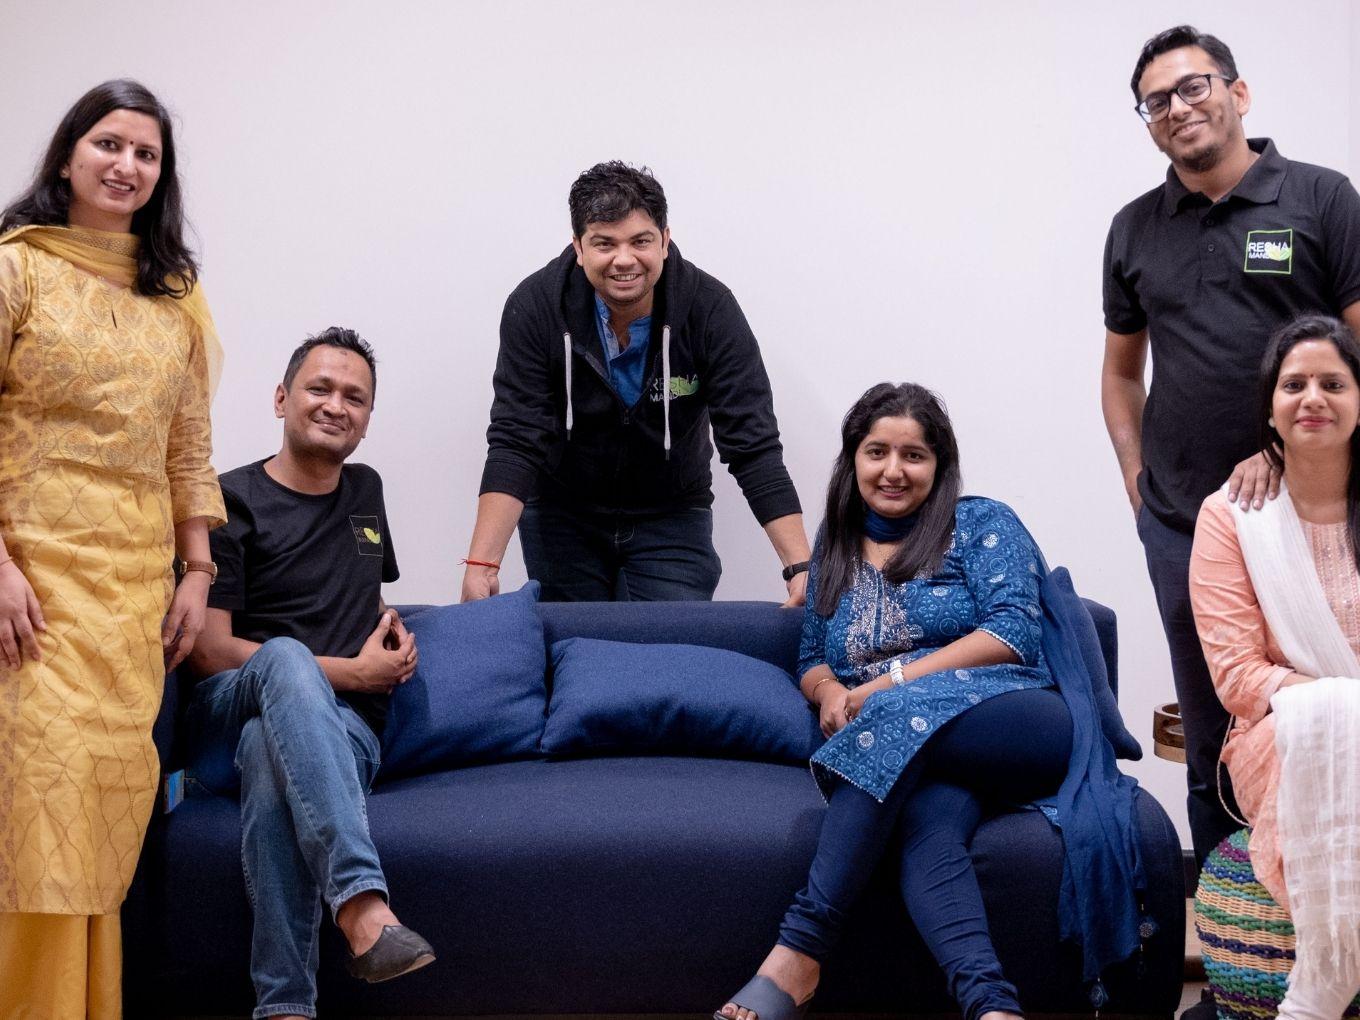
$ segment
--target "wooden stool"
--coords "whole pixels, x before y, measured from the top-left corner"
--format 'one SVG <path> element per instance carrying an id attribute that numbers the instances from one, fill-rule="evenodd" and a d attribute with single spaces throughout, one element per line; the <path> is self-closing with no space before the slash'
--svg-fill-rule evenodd
<path id="1" fill-rule="evenodd" d="M 1154 723 L 1153 728 L 1154 752 L 1157 757 L 1182 764 L 1186 762 L 1183 726 L 1177 701 L 1158 706 L 1154 710 Z"/>

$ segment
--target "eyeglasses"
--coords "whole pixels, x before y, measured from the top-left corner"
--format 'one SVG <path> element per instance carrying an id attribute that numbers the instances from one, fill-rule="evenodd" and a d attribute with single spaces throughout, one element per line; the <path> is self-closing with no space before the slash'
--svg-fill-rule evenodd
<path id="1" fill-rule="evenodd" d="M 1212 89 L 1212 79 L 1218 79 L 1231 84 L 1235 79 L 1223 75 L 1206 73 L 1187 78 L 1170 91 L 1161 91 L 1151 93 L 1135 106 L 1135 111 L 1149 124 L 1166 118 L 1170 112 L 1172 94 L 1178 95 L 1186 104 L 1191 106 L 1200 104 L 1208 98 Z"/>

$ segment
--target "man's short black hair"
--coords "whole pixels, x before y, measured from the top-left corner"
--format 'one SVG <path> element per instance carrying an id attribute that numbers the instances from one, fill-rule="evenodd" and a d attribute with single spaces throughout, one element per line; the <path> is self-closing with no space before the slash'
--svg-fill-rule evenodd
<path id="1" fill-rule="evenodd" d="M 371 375 L 370 406 L 376 401 L 376 359 L 371 345 L 355 331 L 344 327 L 333 326 L 308 338 L 293 351 L 286 368 L 283 380 L 284 390 L 289 390 L 304 360 L 313 349 L 320 346 L 329 346 L 353 352 L 362 357 L 369 367 Z"/>
<path id="2" fill-rule="evenodd" d="M 1202 33 L 1191 25 L 1181 25 L 1166 30 L 1148 40 L 1144 45 L 1137 61 L 1131 81 L 1131 87 L 1136 101 L 1141 102 L 1142 98 L 1139 87 L 1141 78 L 1148 64 L 1161 55 L 1175 49 L 1194 46 L 1203 49 L 1216 65 L 1220 73 L 1231 80 L 1236 80 L 1238 76 L 1235 60 L 1229 47 L 1213 35 Z"/>
<path id="3" fill-rule="evenodd" d="M 569 194 L 569 208 L 574 238 L 581 238 L 588 223 L 594 222 L 613 223 L 623 219 L 638 208 L 648 213 L 659 229 L 664 230 L 667 224 L 667 204 L 663 189 L 648 167 L 635 168 L 621 161 L 615 160 L 600 163 L 583 172 L 572 185 Z"/>

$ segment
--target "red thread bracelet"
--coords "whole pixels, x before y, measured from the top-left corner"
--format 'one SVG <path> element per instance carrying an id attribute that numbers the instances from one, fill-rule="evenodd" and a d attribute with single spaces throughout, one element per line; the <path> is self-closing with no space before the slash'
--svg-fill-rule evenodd
<path id="1" fill-rule="evenodd" d="M 500 565 L 499 563 L 468 558 L 460 560 L 461 564 L 476 566 L 498 570 Z"/>

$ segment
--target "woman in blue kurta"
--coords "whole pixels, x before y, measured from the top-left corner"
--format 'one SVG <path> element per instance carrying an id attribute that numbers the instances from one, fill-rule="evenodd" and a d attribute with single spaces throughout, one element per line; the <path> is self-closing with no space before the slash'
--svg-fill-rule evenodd
<path id="1" fill-rule="evenodd" d="M 936 397 L 921 386 L 882 384 L 869 389 L 846 416 L 809 583 L 799 666 L 803 693 L 818 709 L 827 742 L 813 758 L 813 770 L 829 804 L 807 885 L 786 914 L 776 946 L 753 979 L 716 1016 L 723 1020 L 777 1020 L 800 1013 L 813 992 L 843 920 L 896 833 L 902 841 L 902 895 L 913 921 L 942 968 L 967 1020 L 997 1020 L 1020 1013 L 1015 988 L 1001 975 L 967 846 L 984 813 L 998 804 L 1021 803 L 1056 792 L 1068 771 L 1073 721 L 1041 654 L 1040 560 L 1027 531 L 1007 505 L 986 498 L 959 498 L 960 474 L 952 425 Z"/>

